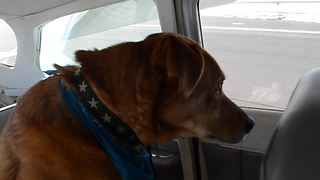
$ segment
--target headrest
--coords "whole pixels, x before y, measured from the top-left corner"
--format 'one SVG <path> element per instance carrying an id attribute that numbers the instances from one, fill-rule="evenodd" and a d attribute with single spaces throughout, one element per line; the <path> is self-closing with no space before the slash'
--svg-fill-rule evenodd
<path id="1" fill-rule="evenodd" d="M 279 122 L 278 126 L 262 164 L 261 179 L 264 180 L 300 180 L 304 179 L 309 180 L 316 180 L 320 179 L 320 68 L 317 68 L 306 74 L 299 82 L 282 117 Z"/>

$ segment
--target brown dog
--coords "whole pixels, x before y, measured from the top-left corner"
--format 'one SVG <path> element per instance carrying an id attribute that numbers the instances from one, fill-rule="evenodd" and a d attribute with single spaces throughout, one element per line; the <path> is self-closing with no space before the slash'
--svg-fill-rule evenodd
<path id="1" fill-rule="evenodd" d="M 179 35 L 168 33 L 153 34 L 140 42 L 128 42 L 98 51 L 76 51 L 76 59 L 81 65 L 84 76 L 102 102 L 114 113 L 130 126 L 144 144 L 167 141 L 179 137 L 189 137 L 212 138 L 228 142 L 239 142 L 254 125 L 253 121 L 238 107 L 225 96 L 221 89 L 225 77 L 215 60 L 195 42 Z M 77 87 L 69 81 L 78 67 L 68 66 L 64 67 L 56 66 L 60 73 L 39 82 L 20 98 L 9 122 L 1 134 L 0 139 L 0 180 L 19 179 L 27 180 L 44 179 L 108 179 L 113 180 L 121 178 L 107 154 L 79 120 L 62 98 L 58 86 L 58 82 L 61 78 L 69 88 L 73 89 Z"/>

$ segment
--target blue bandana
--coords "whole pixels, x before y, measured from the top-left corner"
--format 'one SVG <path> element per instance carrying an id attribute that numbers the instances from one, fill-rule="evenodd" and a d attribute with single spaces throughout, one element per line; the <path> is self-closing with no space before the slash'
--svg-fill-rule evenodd
<path id="1" fill-rule="evenodd" d="M 81 121 L 96 138 L 100 144 L 109 155 L 114 164 L 123 180 L 154 180 L 154 174 L 150 155 L 144 145 L 139 145 L 140 149 L 137 150 L 130 146 L 128 146 L 118 142 L 112 135 L 90 112 L 87 107 L 86 107 L 81 103 L 72 90 L 63 85 L 62 80 L 59 80 L 59 85 L 62 95 L 65 101 L 73 110 Z"/>

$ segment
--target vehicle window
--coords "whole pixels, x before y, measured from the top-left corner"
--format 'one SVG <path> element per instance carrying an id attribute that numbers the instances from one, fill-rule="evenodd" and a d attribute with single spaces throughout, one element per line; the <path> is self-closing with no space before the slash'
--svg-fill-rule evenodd
<path id="1" fill-rule="evenodd" d="M 237 0 L 228 4 L 219 4 L 215 1 L 207 0 L 200 0 L 200 14 L 202 25 L 202 30 L 204 45 L 205 49 L 217 60 L 227 77 L 224 86 L 224 92 L 230 97 L 239 105 L 249 107 L 279 109 L 285 108 L 294 89 L 298 81 L 307 71 L 320 66 L 320 5 L 319 1 L 286 1 L 282 0 L 276 1 L 242 0 Z"/>
<path id="2" fill-rule="evenodd" d="M 0 64 L 11 67 L 15 66 L 16 57 L 17 51 L 17 44 L 15 35 L 12 29 L 11 28 L 4 20 L 0 19 Z"/>
<path id="3" fill-rule="evenodd" d="M 74 57 L 74 51 L 81 49 L 89 50 L 98 49 L 102 49 L 122 42 L 143 40 L 147 35 L 154 33 L 161 32 L 157 9 L 153 1 L 154 0 L 130 0 L 109 5 L 99 8 L 81 12 L 59 18 L 50 22 L 43 26 L 42 30 L 41 39 L 40 64 L 42 70 L 52 70 L 54 62 L 60 65 L 70 65 L 75 64 Z"/>

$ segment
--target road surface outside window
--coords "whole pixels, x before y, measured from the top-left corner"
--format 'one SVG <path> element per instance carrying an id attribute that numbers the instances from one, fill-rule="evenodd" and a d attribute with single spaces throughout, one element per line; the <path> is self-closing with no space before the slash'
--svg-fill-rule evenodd
<path id="1" fill-rule="evenodd" d="M 17 47 L 16 38 L 12 29 L 11 28 L 4 20 L 0 19 L 0 65 L 4 65 L 6 66 L 13 67 L 15 64 L 17 49 Z"/>
<path id="2" fill-rule="evenodd" d="M 273 109 L 285 109 L 292 93 L 298 81 L 304 74 L 312 69 L 320 66 L 320 2 L 311 0 L 306 1 L 300 0 L 293 0 L 289 1 L 283 0 L 264 0 L 263 2 L 256 0 L 237 0 L 224 5 L 225 1 L 200 0 L 200 14 L 205 48 L 217 61 L 225 73 L 227 78 L 224 84 L 224 90 L 227 95 L 232 98 L 235 103 L 242 106 L 251 107 Z"/>

